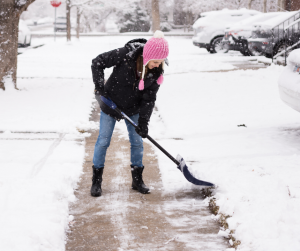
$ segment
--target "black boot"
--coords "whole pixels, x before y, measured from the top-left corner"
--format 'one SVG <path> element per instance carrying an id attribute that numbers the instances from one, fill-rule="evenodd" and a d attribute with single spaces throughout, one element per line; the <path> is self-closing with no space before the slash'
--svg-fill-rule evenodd
<path id="1" fill-rule="evenodd" d="M 144 167 L 140 167 L 134 166 L 131 165 L 132 181 L 132 189 L 137 190 L 141 193 L 145 194 L 149 193 L 149 189 L 144 183 L 142 177 L 142 175 Z"/>
<path id="2" fill-rule="evenodd" d="M 93 165 L 93 175 L 92 179 L 91 196 L 92 196 L 96 197 L 101 196 L 102 191 L 101 187 L 102 179 L 103 169 L 105 168 L 95 168 Z"/>

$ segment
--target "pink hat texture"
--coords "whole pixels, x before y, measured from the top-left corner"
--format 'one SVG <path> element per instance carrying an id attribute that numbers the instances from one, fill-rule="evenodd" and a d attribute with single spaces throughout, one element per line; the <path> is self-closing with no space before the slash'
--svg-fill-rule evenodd
<path id="1" fill-rule="evenodd" d="M 152 60 L 161 60 L 167 58 L 167 57 L 169 53 L 169 47 L 168 43 L 164 37 L 164 33 L 162 31 L 158 30 L 154 33 L 153 37 L 148 40 L 144 47 L 143 52 L 143 67 L 142 78 L 139 83 L 139 90 L 143 90 L 144 88 L 144 80 L 145 68 L 149 61 Z M 162 84 L 163 80 L 163 76 L 162 75 L 158 78 L 157 82 L 159 85 Z"/>

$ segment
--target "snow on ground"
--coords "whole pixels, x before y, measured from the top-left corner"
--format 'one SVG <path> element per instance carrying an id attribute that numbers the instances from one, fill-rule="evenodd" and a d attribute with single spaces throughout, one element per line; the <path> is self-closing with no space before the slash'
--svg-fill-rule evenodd
<path id="1" fill-rule="evenodd" d="M 222 214 L 232 216 L 228 221 L 230 229 L 236 230 L 235 237 L 243 243 L 238 250 L 279 250 L 300 250 L 299 228 L 300 188 L 298 180 L 300 173 L 299 167 L 300 155 L 299 141 L 300 137 L 300 114 L 285 105 L 280 99 L 278 93 L 278 79 L 284 67 L 273 66 L 266 69 L 242 71 L 235 71 L 223 73 L 194 73 L 166 76 L 165 83 L 160 89 L 157 101 L 158 111 L 154 121 L 159 122 L 161 128 L 157 130 L 157 123 L 151 123 L 150 130 L 150 135 L 154 136 L 162 146 L 175 156 L 178 152 L 186 161 L 188 166 L 195 176 L 201 179 L 213 182 L 218 186 L 214 196 Z M 187 182 L 171 161 L 157 150 L 163 181 L 167 192 L 174 192 L 195 187 L 192 183 Z"/>
<path id="2" fill-rule="evenodd" d="M 221 213 L 232 216 L 228 221 L 230 229 L 236 229 L 236 239 L 243 241 L 240 250 L 300 250 L 300 245 L 297 233 L 300 190 L 296 180 L 299 174 L 296 166 L 299 162 L 299 114 L 282 103 L 278 96 L 277 80 L 284 67 L 273 66 L 268 69 L 211 73 L 204 71 L 228 70 L 236 68 L 229 62 L 248 60 L 237 53 L 210 55 L 207 51 L 193 46 L 190 38 L 178 37 L 167 37 L 170 45 L 170 66 L 166 68 L 165 81 L 158 94 L 157 107 L 150 124 L 150 134 L 174 156 L 179 152 L 185 159 L 190 169 L 196 176 L 218 184 L 215 194 Z M 99 126 L 88 121 L 94 99 L 90 67 L 92 58 L 103 52 L 120 47 L 134 37 L 112 37 L 84 38 L 67 43 L 63 37 L 54 42 L 52 38 L 33 39 L 33 43 L 45 45 L 36 49 L 24 50 L 18 59 L 18 91 L 12 89 L 7 79 L 7 92 L 0 91 L 0 112 L 1 116 L 0 131 L 0 250 L 64 250 L 65 231 L 70 220 L 68 213 L 68 203 L 74 199 L 73 191 L 81 173 L 84 154 L 83 135 L 77 131 Z M 171 161 L 157 150 L 164 187 L 168 194 L 196 187 L 187 182 Z M 124 123 L 117 123 L 118 127 L 124 130 Z M 111 69 L 105 72 L 107 77 Z"/>

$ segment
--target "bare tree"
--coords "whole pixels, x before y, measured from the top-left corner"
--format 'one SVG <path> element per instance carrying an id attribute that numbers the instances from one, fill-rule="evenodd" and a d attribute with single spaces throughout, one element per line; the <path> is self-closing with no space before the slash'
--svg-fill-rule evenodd
<path id="1" fill-rule="evenodd" d="M 79 38 L 80 26 L 80 20 L 81 16 L 85 11 L 89 12 L 89 16 L 88 14 L 89 19 L 94 19 L 97 15 L 100 19 L 105 20 L 117 7 L 118 5 L 120 7 L 127 3 L 121 3 L 116 0 L 105 1 L 103 0 L 66 0 L 67 23 L 67 41 L 71 41 L 71 23 L 70 18 L 71 20 L 70 14 L 71 8 L 76 7 L 77 9 L 77 16 L 76 20 L 77 24 L 76 31 L 76 37 Z"/>
<path id="2" fill-rule="evenodd" d="M 251 9 L 252 1 L 254 0 L 248 0 L 248 9 Z"/>
<path id="3" fill-rule="evenodd" d="M 15 88 L 17 88 L 16 80 L 17 78 L 17 61 L 18 39 L 18 28 L 19 20 L 21 13 L 35 0 L 0 0 L 0 60 L 0 88 L 5 90 L 5 82 L 4 84 L 6 78 L 11 78 L 14 84 Z"/>
<path id="4" fill-rule="evenodd" d="M 67 29 L 67 41 L 71 41 L 71 23 L 70 19 L 71 9 L 71 0 L 66 0 L 66 13 Z"/>
<path id="5" fill-rule="evenodd" d="M 267 0 L 263 0 L 263 12 L 266 13 L 267 11 Z"/>
<path id="6" fill-rule="evenodd" d="M 82 12 L 82 8 L 81 8 L 77 6 L 77 11 L 76 24 L 77 22 L 76 31 L 76 36 L 79 40 L 80 26 L 80 19 Z"/>
<path id="7" fill-rule="evenodd" d="M 76 35 L 79 39 L 79 30 L 80 16 L 82 12 L 82 9 L 78 8 L 83 6 L 86 4 L 88 4 L 94 0 L 74 1 L 76 0 L 66 0 L 66 10 L 67 28 L 67 41 L 71 41 L 71 8 L 75 6 L 77 7 L 77 22 Z"/>
<path id="8" fill-rule="evenodd" d="M 285 11 L 286 7 L 286 0 L 278 0 L 277 11 Z"/>
<path id="9" fill-rule="evenodd" d="M 159 0 L 152 0 L 152 31 L 155 32 L 156 30 L 160 30 L 160 22 L 159 5 Z"/>

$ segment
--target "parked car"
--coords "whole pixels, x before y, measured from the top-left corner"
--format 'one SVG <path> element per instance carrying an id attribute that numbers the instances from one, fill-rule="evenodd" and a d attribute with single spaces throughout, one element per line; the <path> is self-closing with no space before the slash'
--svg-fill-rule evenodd
<path id="1" fill-rule="evenodd" d="M 284 12 L 270 12 L 268 13 L 264 13 L 258 14 L 254 16 L 249 17 L 237 23 L 230 27 L 225 29 L 225 34 L 222 41 L 223 47 L 227 50 L 231 50 L 240 51 L 243 55 L 248 56 L 252 56 L 251 52 L 248 49 L 248 43 L 247 39 L 251 37 L 254 26 L 257 22 L 262 22 L 272 18 L 278 16 Z"/>
<path id="2" fill-rule="evenodd" d="M 294 19 L 294 15 L 298 12 L 295 11 L 291 12 L 285 12 L 277 16 L 260 23 L 256 23 L 252 32 L 251 38 L 248 39 L 248 48 L 251 54 L 256 55 L 264 55 L 269 58 L 276 54 L 284 49 L 285 45 L 284 38 L 284 27 L 287 27 L 288 23 L 292 22 Z M 293 40 L 297 40 L 297 36 L 293 37 L 289 37 L 288 46 Z M 272 29 L 276 27 L 273 34 Z"/>
<path id="3" fill-rule="evenodd" d="M 65 17 L 57 17 L 54 24 L 54 30 L 55 32 L 60 31 L 66 31 L 67 29 L 67 18 Z"/>
<path id="4" fill-rule="evenodd" d="M 31 34 L 30 30 L 24 21 L 20 19 L 19 22 L 18 40 L 18 47 L 23 47 L 30 46 L 31 44 Z"/>
<path id="5" fill-rule="evenodd" d="M 209 52 L 214 53 L 218 52 L 223 50 L 222 43 L 221 43 L 224 36 L 224 31 L 226 27 L 230 27 L 235 23 L 242 20 L 255 15 L 262 13 L 255 10 L 248 10 L 244 8 L 237 10 L 230 10 L 226 9 L 219 11 L 214 11 L 210 12 L 202 13 L 200 18 L 194 23 L 193 27 L 194 31 L 194 35 L 192 40 L 194 45 L 202 48 L 206 48 Z"/>
<path id="6" fill-rule="evenodd" d="M 299 89 L 300 83 L 300 49 L 294 49 L 290 54 L 287 60 L 287 65 L 281 75 L 278 84 L 280 97 L 282 101 L 295 110 L 299 112 L 300 112 L 300 87 Z"/>

